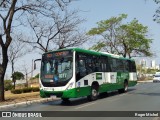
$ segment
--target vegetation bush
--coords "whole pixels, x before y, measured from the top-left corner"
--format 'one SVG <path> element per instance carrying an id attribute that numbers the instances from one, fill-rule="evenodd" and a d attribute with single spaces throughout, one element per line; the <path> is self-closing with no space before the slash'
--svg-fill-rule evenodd
<path id="1" fill-rule="evenodd" d="M 32 90 L 34 92 L 38 92 L 39 91 L 39 87 L 33 87 Z"/>
<path id="2" fill-rule="evenodd" d="M 39 87 L 32 87 L 34 88 L 28 87 L 29 88 L 26 87 L 22 89 L 15 89 L 11 90 L 11 93 L 15 94 L 28 93 L 34 91 L 32 92 L 36 92 L 39 91 Z"/>
<path id="3" fill-rule="evenodd" d="M 142 77 L 138 77 L 138 81 L 142 81 L 149 80 L 153 80 L 153 77 L 151 76 L 140 76 Z"/>
<path id="4" fill-rule="evenodd" d="M 32 91 L 32 88 L 30 87 L 26 88 L 24 88 L 22 89 L 23 93 L 27 93 Z"/>
<path id="5" fill-rule="evenodd" d="M 22 89 L 13 89 L 12 88 L 11 93 L 16 94 L 21 94 L 23 92 Z"/>
<path id="6" fill-rule="evenodd" d="M 4 80 L 4 87 L 5 91 L 11 90 L 13 88 L 12 81 L 10 80 Z"/>

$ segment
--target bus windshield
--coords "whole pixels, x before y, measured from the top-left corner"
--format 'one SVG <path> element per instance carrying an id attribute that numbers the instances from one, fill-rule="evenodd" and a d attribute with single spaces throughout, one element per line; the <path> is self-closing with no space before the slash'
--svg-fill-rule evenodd
<path id="1" fill-rule="evenodd" d="M 42 58 L 41 71 L 41 78 L 42 84 L 46 87 L 53 87 L 62 86 L 66 85 L 69 80 L 71 79 L 73 72 L 73 56 L 71 51 L 63 51 L 59 52 L 56 52 L 44 54 Z"/>

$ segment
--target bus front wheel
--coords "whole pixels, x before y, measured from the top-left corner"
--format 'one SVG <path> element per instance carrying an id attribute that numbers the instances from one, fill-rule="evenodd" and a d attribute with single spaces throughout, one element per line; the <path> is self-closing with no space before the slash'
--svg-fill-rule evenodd
<path id="1" fill-rule="evenodd" d="M 98 90 L 96 86 L 93 86 L 91 89 L 91 95 L 90 95 L 87 97 L 89 101 L 92 101 L 97 99 L 98 97 Z"/>

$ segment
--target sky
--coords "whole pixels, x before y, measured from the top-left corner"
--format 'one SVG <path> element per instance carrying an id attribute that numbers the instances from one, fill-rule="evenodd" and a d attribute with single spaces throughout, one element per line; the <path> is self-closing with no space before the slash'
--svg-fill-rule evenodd
<path id="1" fill-rule="evenodd" d="M 155 53 L 156 53 L 156 57 L 150 58 L 139 58 L 147 60 L 149 66 L 151 60 L 156 60 L 156 64 L 160 64 L 160 41 L 159 43 L 160 35 L 160 25 L 153 21 L 153 16 L 155 12 L 158 7 L 153 0 L 77 0 L 73 2 L 72 2 L 69 8 L 70 9 L 78 9 L 80 10 L 79 17 L 82 18 L 86 19 L 86 22 L 82 23 L 80 27 L 80 28 L 84 29 L 89 30 L 94 27 L 96 27 L 96 23 L 99 21 L 108 19 L 114 16 L 118 16 L 120 14 L 128 14 L 128 16 L 125 22 L 129 22 L 135 18 L 141 23 L 146 26 L 148 26 L 149 32 L 150 35 L 153 40 L 153 42 L 151 46 L 151 50 Z M 22 70 L 25 63 L 28 70 L 30 73 L 32 65 L 32 60 L 36 59 L 41 58 L 41 55 L 37 53 L 39 52 L 35 52 L 25 56 L 18 60 L 15 64 L 16 70 Z M 9 63 L 7 70 L 6 78 L 10 77 L 11 69 L 10 70 L 11 67 Z M 38 64 L 37 70 L 34 71 L 34 75 L 38 73 L 39 71 L 39 67 L 40 63 L 36 63 Z"/>
<path id="2" fill-rule="evenodd" d="M 128 14 L 128 16 L 126 20 L 126 22 L 129 22 L 135 18 L 141 23 L 146 26 L 148 26 L 150 38 L 153 39 L 153 44 L 152 42 L 151 48 L 152 52 L 156 53 L 156 57 L 148 58 L 140 58 L 137 60 L 141 59 L 145 59 L 150 66 L 150 60 L 156 60 L 156 65 L 160 64 L 160 48 L 159 50 L 160 42 L 159 43 L 160 35 L 160 24 L 158 24 L 154 21 L 153 20 L 153 16 L 158 6 L 153 0 L 93 0 L 80 0 L 77 2 L 72 3 L 72 7 L 80 9 L 82 11 L 80 15 L 81 16 L 87 20 L 82 26 L 88 30 L 89 30 L 92 28 L 98 26 L 95 24 L 99 21 L 108 19 L 114 16 L 117 16 L 124 13 L 124 14 Z"/>

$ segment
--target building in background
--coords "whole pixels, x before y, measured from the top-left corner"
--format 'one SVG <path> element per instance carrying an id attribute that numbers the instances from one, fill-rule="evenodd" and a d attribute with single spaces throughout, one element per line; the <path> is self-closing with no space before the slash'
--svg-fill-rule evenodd
<path id="1" fill-rule="evenodd" d="M 156 69 L 156 64 L 155 60 L 152 60 L 151 63 L 151 67 L 152 69 Z"/>
<path id="2" fill-rule="evenodd" d="M 156 65 L 156 69 L 159 70 L 160 70 L 160 66 L 158 65 Z"/>
<path id="3" fill-rule="evenodd" d="M 145 68 L 147 67 L 147 63 L 145 59 L 142 59 L 140 64 L 141 64 L 142 67 Z"/>

